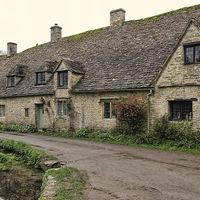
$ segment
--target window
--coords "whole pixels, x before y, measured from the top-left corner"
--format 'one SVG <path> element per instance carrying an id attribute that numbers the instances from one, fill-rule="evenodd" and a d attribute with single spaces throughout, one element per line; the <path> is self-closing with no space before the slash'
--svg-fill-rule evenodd
<path id="1" fill-rule="evenodd" d="M 66 103 L 65 101 L 58 101 L 58 115 L 62 116 L 63 115 L 68 115 L 68 113 Z"/>
<path id="2" fill-rule="evenodd" d="M 5 117 L 5 105 L 0 105 L 0 117 Z"/>
<path id="3" fill-rule="evenodd" d="M 29 117 L 29 108 L 25 108 L 25 117 Z"/>
<path id="4" fill-rule="evenodd" d="M 103 117 L 108 119 L 111 118 L 115 119 L 116 117 L 116 111 L 114 106 L 113 108 L 114 104 L 111 102 L 103 102 Z"/>
<path id="5" fill-rule="evenodd" d="M 7 85 L 8 87 L 12 87 L 15 86 L 15 81 L 14 76 L 9 76 L 11 77 L 7 77 Z"/>
<path id="6" fill-rule="evenodd" d="M 67 86 L 68 84 L 68 71 L 61 71 L 63 72 L 58 72 L 58 86 Z"/>
<path id="7" fill-rule="evenodd" d="M 200 44 L 195 44 L 197 45 L 192 45 L 188 46 L 190 45 L 184 47 L 185 49 L 185 64 L 189 64 L 200 63 Z"/>
<path id="8" fill-rule="evenodd" d="M 189 117 L 192 116 L 192 101 L 173 101 L 169 102 L 170 104 L 170 111 L 171 119 L 175 121 L 185 120 L 189 120 Z"/>
<path id="9" fill-rule="evenodd" d="M 36 73 L 36 84 L 41 85 L 45 84 L 45 72 L 40 72 Z"/>

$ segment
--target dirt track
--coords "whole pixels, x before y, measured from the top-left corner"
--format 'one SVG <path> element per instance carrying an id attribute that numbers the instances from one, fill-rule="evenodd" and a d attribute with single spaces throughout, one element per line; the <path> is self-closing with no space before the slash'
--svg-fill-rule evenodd
<path id="1" fill-rule="evenodd" d="M 97 142 L 71 139 L 56 138 L 31 134 L 6 133 L 0 133 L 0 139 L 12 139 L 18 141 L 22 141 L 39 149 L 41 149 L 47 153 L 56 156 L 61 161 L 66 163 L 66 166 L 72 166 L 84 172 L 87 178 L 87 184 L 85 192 L 86 199 L 95 200 L 109 200 L 113 199 L 134 200 L 169 200 L 173 199 L 178 200 L 200 200 L 200 155 L 194 155 L 176 152 L 157 150 L 119 145 L 109 144 Z"/>

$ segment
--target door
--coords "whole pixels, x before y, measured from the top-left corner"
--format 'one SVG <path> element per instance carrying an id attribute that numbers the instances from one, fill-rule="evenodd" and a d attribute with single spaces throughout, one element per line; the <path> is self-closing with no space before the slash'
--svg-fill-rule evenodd
<path id="1" fill-rule="evenodd" d="M 43 104 L 39 104 L 41 105 L 37 105 L 37 113 L 38 119 L 37 117 L 38 121 L 37 123 L 38 127 L 38 131 L 42 131 L 42 129 L 44 126 L 44 108 Z"/>

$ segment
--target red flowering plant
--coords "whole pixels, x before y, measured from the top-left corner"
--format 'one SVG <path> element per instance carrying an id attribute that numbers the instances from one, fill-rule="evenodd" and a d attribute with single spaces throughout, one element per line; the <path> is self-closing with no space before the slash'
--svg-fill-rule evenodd
<path id="1" fill-rule="evenodd" d="M 126 134 L 136 134 L 142 131 L 142 125 L 144 128 L 144 121 L 146 120 L 147 106 L 147 102 L 142 98 L 138 95 L 135 97 L 120 98 L 119 101 L 116 102 L 114 106 L 116 108 L 117 112 L 117 119 L 119 124 L 118 128 L 119 127 L 123 129 L 123 131 L 117 130 Z"/>

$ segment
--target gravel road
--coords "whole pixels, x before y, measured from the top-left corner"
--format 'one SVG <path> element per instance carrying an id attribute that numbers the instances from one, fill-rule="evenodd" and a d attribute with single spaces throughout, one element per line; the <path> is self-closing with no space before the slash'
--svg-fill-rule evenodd
<path id="1" fill-rule="evenodd" d="M 85 174 L 87 182 L 85 192 L 86 199 L 91 200 L 113 200 L 117 199 L 122 200 L 189 200 L 200 200 L 200 155 L 184 154 L 186 153 L 159 150 L 127 146 L 80 140 L 57 138 L 32 134 L 8 133 L 0 133 L 0 139 L 10 139 L 18 141 L 22 141 L 34 147 L 42 150 L 49 154 L 56 156 L 60 161 L 65 163 L 65 166 L 69 166 L 77 168 Z"/>

